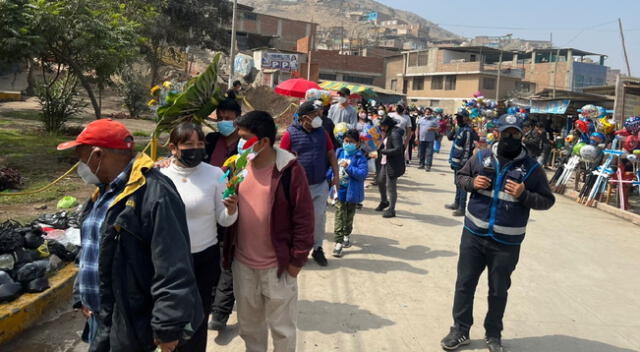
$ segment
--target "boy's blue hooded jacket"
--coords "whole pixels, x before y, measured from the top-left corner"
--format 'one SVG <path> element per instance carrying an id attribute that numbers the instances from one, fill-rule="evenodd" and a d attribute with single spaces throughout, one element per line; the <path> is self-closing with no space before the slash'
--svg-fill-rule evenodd
<path id="1" fill-rule="evenodd" d="M 368 163 L 366 158 L 362 151 L 358 150 L 352 156 L 347 156 L 345 151 L 340 147 L 336 152 L 337 157 L 339 164 L 341 159 L 346 159 L 350 160 L 350 164 L 346 169 L 346 171 L 349 176 L 349 181 L 348 185 L 340 185 L 341 190 L 345 187 L 347 188 L 347 192 L 338 192 L 338 199 L 343 202 L 350 203 L 360 203 L 364 201 L 364 182 L 368 172 Z M 333 180 L 333 170 L 330 168 L 328 172 L 328 180 Z"/>

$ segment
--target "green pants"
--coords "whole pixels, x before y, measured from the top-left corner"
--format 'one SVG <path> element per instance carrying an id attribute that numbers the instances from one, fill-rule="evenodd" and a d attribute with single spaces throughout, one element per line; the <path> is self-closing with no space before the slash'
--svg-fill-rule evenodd
<path id="1" fill-rule="evenodd" d="M 335 222 L 335 243 L 343 243 L 344 237 L 351 235 L 353 227 L 353 220 L 356 212 L 356 208 L 357 204 L 353 203 L 348 203 L 340 201 L 337 201 L 336 205 Z"/>

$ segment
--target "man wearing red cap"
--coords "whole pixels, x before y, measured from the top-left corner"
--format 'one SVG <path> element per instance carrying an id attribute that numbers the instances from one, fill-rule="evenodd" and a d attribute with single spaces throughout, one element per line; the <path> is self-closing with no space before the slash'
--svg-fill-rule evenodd
<path id="1" fill-rule="evenodd" d="M 151 351 L 158 347 L 163 352 L 175 350 L 181 340 L 189 337 L 204 322 L 200 299 L 194 276 L 190 253 L 189 237 L 184 206 L 172 182 L 155 169 L 153 161 L 143 153 L 136 155 L 132 136 L 123 124 L 109 119 L 102 119 L 90 123 L 76 139 L 59 145 L 58 150 L 74 148 L 79 158 L 78 174 L 88 184 L 96 185 L 97 189 L 82 211 L 81 236 L 82 240 L 78 274 L 74 288 L 76 308 L 80 308 L 87 319 L 83 339 L 90 344 L 90 351 Z"/>

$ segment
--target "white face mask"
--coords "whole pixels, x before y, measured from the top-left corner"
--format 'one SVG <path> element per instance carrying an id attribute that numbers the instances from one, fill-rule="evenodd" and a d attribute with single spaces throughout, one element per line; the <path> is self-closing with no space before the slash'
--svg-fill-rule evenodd
<path id="1" fill-rule="evenodd" d="M 80 160 L 77 170 L 77 172 L 80 178 L 87 184 L 98 185 L 102 183 L 95 173 L 93 173 L 87 163 L 89 163 L 93 154 L 93 150 L 86 164 Z M 100 161 L 96 170 L 96 174 L 101 166 L 101 161 Z"/>
<path id="2" fill-rule="evenodd" d="M 322 127 L 322 119 L 320 117 L 316 117 L 312 120 L 311 124 L 312 128 L 316 129 Z"/>
<path id="3" fill-rule="evenodd" d="M 347 98 L 345 97 L 339 97 L 338 99 L 338 103 L 343 104 L 347 102 Z"/>

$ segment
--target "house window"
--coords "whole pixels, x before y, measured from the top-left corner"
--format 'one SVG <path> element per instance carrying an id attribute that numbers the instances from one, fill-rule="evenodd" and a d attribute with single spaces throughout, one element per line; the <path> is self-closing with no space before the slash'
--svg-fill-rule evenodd
<path id="1" fill-rule="evenodd" d="M 526 93 L 531 91 L 531 84 L 526 82 L 520 82 L 518 86 L 520 91 Z"/>
<path id="2" fill-rule="evenodd" d="M 440 100 L 430 100 L 430 107 L 439 107 L 440 103 Z"/>
<path id="3" fill-rule="evenodd" d="M 397 89 L 397 79 L 392 79 L 391 81 L 390 90 L 396 91 Z"/>
<path id="4" fill-rule="evenodd" d="M 408 56 L 408 66 L 412 67 L 417 66 L 417 53 L 413 52 L 415 53 L 409 53 Z"/>
<path id="5" fill-rule="evenodd" d="M 495 90 L 496 88 L 496 79 L 492 78 L 483 78 L 483 89 L 490 90 Z"/>
<path id="6" fill-rule="evenodd" d="M 245 19 L 253 21 L 256 21 L 257 19 L 257 15 L 256 13 L 246 12 L 244 15 Z"/>
<path id="7" fill-rule="evenodd" d="M 445 83 L 445 90 L 456 90 L 456 84 L 457 76 L 453 75 L 449 76 L 446 76 Z"/>
<path id="8" fill-rule="evenodd" d="M 418 66 L 427 66 L 428 62 L 428 51 L 418 52 Z"/>
<path id="9" fill-rule="evenodd" d="M 335 74 L 324 73 L 320 73 L 319 75 L 319 79 L 324 80 L 330 80 L 334 81 L 337 79 L 337 75 Z"/>
<path id="10" fill-rule="evenodd" d="M 476 62 L 477 60 L 477 56 L 475 54 L 471 54 L 470 57 L 470 62 Z"/>
<path id="11" fill-rule="evenodd" d="M 424 90 L 424 77 L 414 77 L 413 80 L 413 87 L 412 85 L 413 90 Z"/>
<path id="12" fill-rule="evenodd" d="M 343 78 L 344 81 L 348 82 L 364 84 L 372 85 L 374 83 L 374 79 L 369 77 L 362 77 L 356 76 L 344 75 Z"/>
<path id="13" fill-rule="evenodd" d="M 431 89 L 434 90 L 442 90 L 443 88 L 443 76 L 433 76 L 431 79 Z"/>

